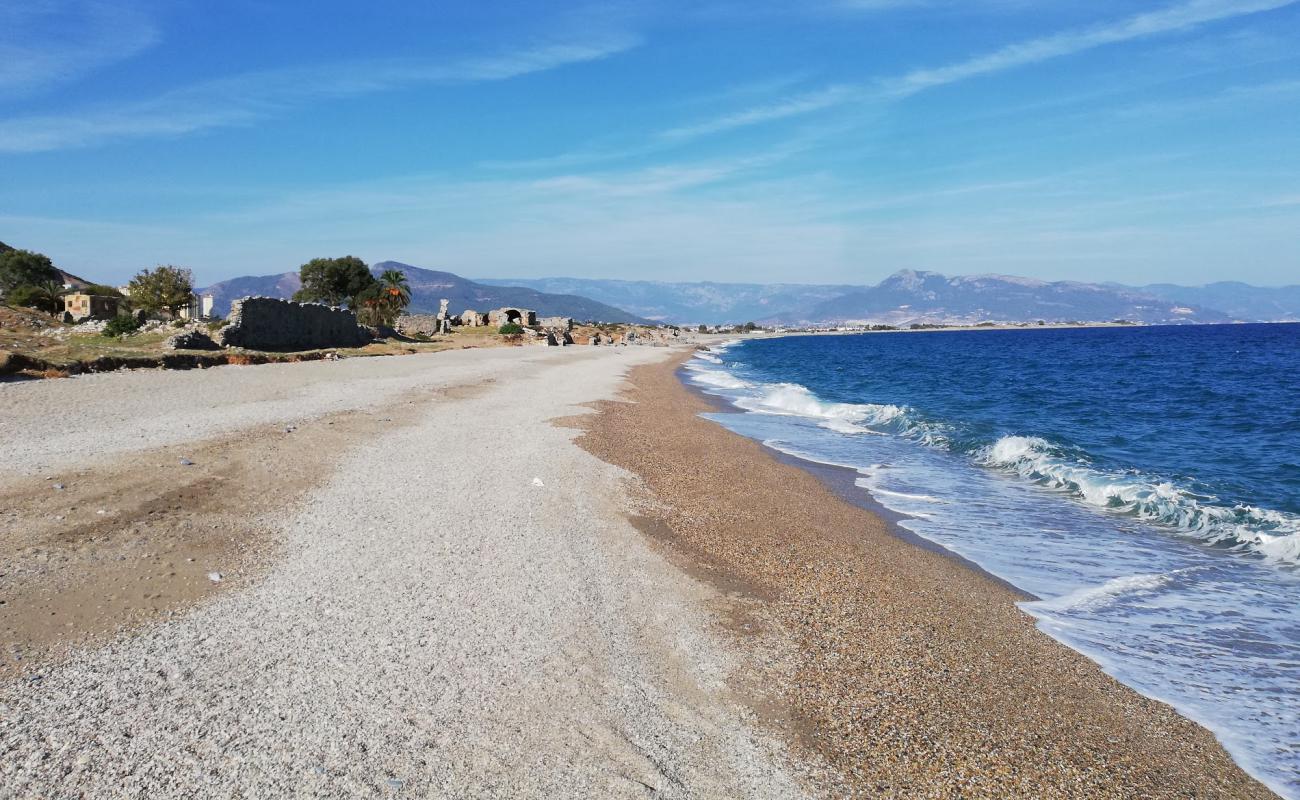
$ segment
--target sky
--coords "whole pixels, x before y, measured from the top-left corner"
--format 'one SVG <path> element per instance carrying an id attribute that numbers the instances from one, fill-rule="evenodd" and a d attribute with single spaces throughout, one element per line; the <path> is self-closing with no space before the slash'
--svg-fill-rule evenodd
<path id="1" fill-rule="evenodd" d="M 312 257 L 354 254 L 370 262 L 390 259 L 473 277 L 576 277 L 805 283 L 873 283 L 902 268 L 1122 283 L 1244 281 L 1267 286 L 1300 280 L 1300 0 L 740 0 L 560 2 L 270 2 L 266 0 L 0 0 L 0 242 L 47 253 L 62 267 L 89 279 L 116 283 L 160 262 L 190 267 L 200 286 L 235 276 L 288 272 Z"/>

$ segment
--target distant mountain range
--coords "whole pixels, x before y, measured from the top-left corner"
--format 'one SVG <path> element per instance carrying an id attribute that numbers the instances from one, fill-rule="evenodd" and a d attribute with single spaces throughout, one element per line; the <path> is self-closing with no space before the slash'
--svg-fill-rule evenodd
<path id="1" fill-rule="evenodd" d="M 945 276 L 936 272 L 903 270 L 872 286 L 783 284 L 688 283 L 565 278 L 515 279 L 483 279 L 479 283 L 521 285 L 544 291 L 559 291 L 586 296 L 655 320 L 677 324 L 710 323 L 827 324 L 861 322 L 885 324 L 1050 321 L 1055 322 L 1125 320 L 1146 323 L 1214 323 L 1238 321 L 1300 321 L 1300 286 L 1261 288 L 1238 283 L 1217 283 L 1197 288 L 1162 284 L 1141 287 L 1063 281 L 1051 282 L 1005 275 Z"/>
<path id="2" fill-rule="evenodd" d="M 645 323 L 652 321 L 617 307 L 583 297 L 567 294 L 546 292 L 524 286 L 488 285 L 475 282 L 449 272 L 430 270 L 392 261 L 383 261 L 370 266 L 376 276 L 389 268 L 405 273 L 413 297 L 409 310 L 413 313 L 437 313 L 441 299 L 448 299 L 451 312 L 456 315 L 467 309 L 485 311 L 506 306 L 521 307 L 536 310 L 540 316 L 566 316 L 581 320 Z M 244 276 L 217 283 L 197 291 L 214 297 L 214 314 L 227 315 L 232 301 L 247 296 L 263 296 L 289 299 L 301 286 L 297 271 L 267 276 Z"/>
<path id="3" fill-rule="evenodd" d="M 1130 286 L 1114 283 L 1054 282 L 1004 275 L 946 276 L 935 272 L 902 270 L 873 286 L 845 284 L 838 285 L 644 281 L 571 278 L 469 279 L 453 274 L 385 260 L 370 267 L 376 275 L 389 268 L 404 272 L 412 289 L 412 312 L 435 314 L 443 297 L 449 300 L 452 313 L 515 306 L 534 309 L 541 315 L 613 322 L 696 324 L 756 323 L 787 325 L 862 323 L 902 325 L 915 323 L 964 324 L 983 322 L 1050 322 L 1126 320 L 1150 324 L 1300 321 L 1300 285 L 1258 287 L 1238 282 L 1221 282 L 1195 287 L 1167 284 Z M 273 275 L 236 277 L 199 290 L 214 297 L 214 313 L 227 315 L 232 300 L 247 296 L 289 297 L 301 287 L 297 271 Z M 87 281 L 64 272 L 65 281 L 80 286 Z M 0 252 L 13 248 L 0 241 Z"/>

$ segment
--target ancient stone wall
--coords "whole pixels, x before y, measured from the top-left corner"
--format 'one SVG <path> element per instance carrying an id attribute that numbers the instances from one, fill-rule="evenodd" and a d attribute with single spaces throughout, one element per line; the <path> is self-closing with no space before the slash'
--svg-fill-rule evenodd
<path id="1" fill-rule="evenodd" d="M 251 297 L 233 301 L 228 319 L 230 323 L 218 332 L 219 344 L 261 350 L 304 350 L 325 348 L 362 346 L 370 341 L 370 334 L 358 324 L 353 312 L 333 309 L 322 305 L 304 304 L 264 297 Z"/>
<path id="2" fill-rule="evenodd" d="M 571 331 L 574 325 L 573 319 L 569 317 L 554 316 L 541 318 L 538 323 L 541 327 L 564 332 Z"/>
<path id="3" fill-rule="evenodd" d="M 432 336 L 439 333 L 440 321 L 436 315 L 426 314 L 410 314 L 397 317 L 394 327 L 402 334 L 421 334 Z"/>

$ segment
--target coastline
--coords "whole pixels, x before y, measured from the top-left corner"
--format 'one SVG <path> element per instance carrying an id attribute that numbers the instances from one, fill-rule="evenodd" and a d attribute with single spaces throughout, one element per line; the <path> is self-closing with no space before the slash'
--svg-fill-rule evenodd
<path id="1" fill-rule="evenodd" d="M 760 704 L 784 709 L 773 717 L 795 745 L 813 752 L 844 778 L 845 792 L 892 796 L 1087 797 L 1274 797 L 1271 792 L 1240 769 L 1207 730 L 1106 676 L 1096 664 L 1037 630 L 1031 617 L 1014 606 L 1025 594 L 933 548 L 900 538 L 891 522 L 838 493 L 811 470 L 699 416 L 716 406 L 681 383 L 676 373 L 687 356 L 632 370 L 624 402 L 600 402 L 599 414 L 582 420 L 581 446 L 637 476 L 644 491 L 641 527 L 680 567 L 726 592 L 731 606 L 716 609 L 724 621 L 741 609 L 747 621 L 737 646 L 750 651 L 753 684 L 764 687 Z"/>
<path id="2" fill-rule="evenodd" d="M 908 516 L 880 504 L 870 493 L 855 485 L 860 473 L 851 467 L 812 460 L 781 451 L 759 441 L 760 446 L 772 459 L 810 474 L 842 501 L 860 508 L 883 521 L 891 535 L 912 545 L 942 556 L 1002 586 L 1017 596 L 1020 601 L 1032 601 L 1040 599 L 937 542 L 925 538 L 898 524 Z M 685 380 L 690 373 L 680 366 L 674 372 L 685 389 L 712 410 L 724 413 L 744 413 L 744 410 L 719 396 L 709 394 Z"/>

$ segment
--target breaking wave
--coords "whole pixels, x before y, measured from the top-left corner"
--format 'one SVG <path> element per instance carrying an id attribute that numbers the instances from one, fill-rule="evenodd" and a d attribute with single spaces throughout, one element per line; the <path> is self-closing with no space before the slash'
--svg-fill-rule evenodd
<path id="1" fill-rule="evenodd" d="M 691 367 L 691 379 L 708 388 L 728 390 L 733 404 L 752 413 L 796 416 L 818 421 L 819 426 L 845 435 L 890 434 L 966 455 L 981 465 L 1014 474 L 1025 480 L 1065 494 L 1088 505 L 1141 519 L 1210 545 L 1254 554 L 1279 564 L 1300 565 L 1300 518 L 1277 511 L 1245 505 L 1229 506 L 1217 504 L 1214 497 L 1196 494 L 1171 482 L 1130 473 L 1102 470 L 1091 465 L 1085 454 L 1074 454 L 1038 436 L 1004 436 L 989 444 L 963 439 L 952 425 L 927 419 L 909 407 L 890 404 L 828 402 L 821 399 L 806 387 L 796 383 L 750 383 L 729 372 L 697 364 Z"/>
<path id="2" fill-rule="evenodd" d="M 1275 511 L 1247 505 L 1225 506 L 1216 504 L 1213 497 L 1197 494 L 1168 482 L 1127 473 L 1118 473 L 1096 468 L 1078 456 L 1071 457 L 1062 449 L 1039 437 L 1005 436 L 975 453 L 978 463 L 1013 473 L 1026 480 L 1063 493 L 1092 506 L 1154 522 L 1206 543 L 1256 553 L 1278 563 L 1300 564 L 1300 519 Z"/>
<path id="3" fill-rule="evenodd" d="M 725 371 L 717 370 L 693 369 L 692 374 L 692 379 L 701 384 L 714 387 L 728 389 L 742 389 L 748 387 L 748 383 Z"/>

